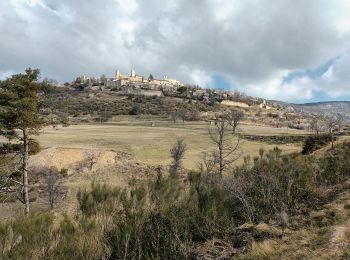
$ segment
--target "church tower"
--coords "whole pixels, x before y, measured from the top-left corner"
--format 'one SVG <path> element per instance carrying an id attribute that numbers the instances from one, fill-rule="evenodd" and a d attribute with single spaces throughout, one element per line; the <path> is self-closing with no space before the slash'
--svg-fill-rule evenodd
<path id="1" fill-rule="evenodd" d="M 118 68 L 115 72 L 115 78 L 116 80 L 120 80 L 121 79 L 121 75 L 119 70 Z"/>
<path id="2" fill-rule="evenodd" d="M 131 72 L 131 77 L 135 78 L 134 77 L 136 76 L 135 69 L 132 69 Z"/>

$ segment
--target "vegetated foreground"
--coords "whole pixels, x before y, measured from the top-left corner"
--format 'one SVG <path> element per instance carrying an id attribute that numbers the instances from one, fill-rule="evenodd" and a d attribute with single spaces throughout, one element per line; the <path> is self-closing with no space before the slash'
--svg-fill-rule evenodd
<path id="1" fill-rule="evenodd" d="M 349 184 L 350 160 L 350 142 L 337 143 L 334 149 L 326 149 L 323 154 L 303 156 L 299 154 L 285 155 L 277 148 L 270 151 L 260 150 L 259 156 L 253 159 L 246 158 L 244 164 L 229 171 L 229 175 L 220 176 L 204 169 L 200 172 L 183 172 L 173 173 L 169 176 L 166 169 L 153 169 L 154 173 L 148 182 L 131 182 L 123 188 L 94 182 L 90 187 L 80 189 L 77 194 L 77 213 L 56 217 L 50 212 L 15 218 L 0 225 L 0 248 L 3 259 L 95 259 L 348 259 L 350 242 L 349 210 L 350 206 Z"/>

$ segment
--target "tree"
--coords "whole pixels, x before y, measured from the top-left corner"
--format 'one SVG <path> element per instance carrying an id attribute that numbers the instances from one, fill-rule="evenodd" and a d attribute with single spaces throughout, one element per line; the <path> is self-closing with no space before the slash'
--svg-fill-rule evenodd
<path id="1" fill-rule="evenodd" d="M 148 78 L 149 83 L 150 82 L 154 80 L 154 77 L 151 73 Z"/>
<path id="2" fill-rule="evenodd" d="M 178 116 L 178 112 L 176 111 L 174 111 L 169 114 L 169 115 L 172 120 L 174 123 L 175 124 L 177 120 Z"/>
<path id="3" fill-rule="evenodd" d="M 219 160 L 218 159 L 217 153 L 214 151 L 210 153 L 204 152 L 203 151 L 201 158 L 202 159 L 199 165 L 200 172 L 207 174 L 207 175 L 213 172 L 214 167 L 218 164 Z"/>
<path id="4" fill-rule="evenodd" d="M 339 113 L 334 114 L 334 113 L 326 117 L 326 122 L 329 134 L 331 135 L 331 146 L 333 150 L 334 148 L 334 136 L 336 131 L 340 131 L 343 125 L 344 121 L 344 117 Z"/>
<path id="5" fill-rule="evenodd" d="M 92 170 L 94 165 L 97 164 L 101 157 L 103 153 L 101 152 L 103 151 L 91 150 L 86 150 L 84 154 L 86 158 L 85 161 L 86 165 L 91 172 Z"/>
<path id="6" fill-rule="evenodd" d="M 200 119 L 200 113 L 197 109 L 193 109 L 188 111 L 187 120 L 192 121 L 199 121 Z"/>
<path id="7" fill-rule="evenodd" d="M 231 125 L 225 117 L 225 116 L 222 117 L 216 116 L 215 121 L 215 126 L 208 129 L 209 134 L 212 141 L 216 147 L 216 152 L 215 150 L 214 156 L 216 157 L 215 161 L 217 161 L 219 165 L 219 173 L 222 174 L 225 169 L 240 157 L 240 154 L 238 153 L 239 143 L 239 139 L 238 135 L 235 141 L 234 138 L 231 134 L 229 136 L 227 133 Z"/>
<path id="8" fill-rule="evenodd" d="M 225 117 L 229 124 L 232 128 L 232 132 L 233 134 L 235 133 L 238 126 L 240 122 L 243 118 L 244 117 L 244 113 L 242 111 L 238 110 L 229 110 L 226 114 L 225 112 Z"/>
<path id="9" fill-rule="evenodd" d="M 60 172 L 55 168 L 51 168 L 46 175 L 45 182 L 45 186 L 44 188 L 47 195 L 48 201 L 51 208 L 52 209 L 53 209 L 56 202 L 66 194 L 66 190 L 64 186 L 63 185 L 63 179 L 61 175 L 60 177 Z"/>
<path id="10" fill-rule="evenodd" d="M 113 118 L 113 114 L 111 112 L 107 111 L 102 111 L 99 116 L 100 121 L 101 123 L 103 122 L 107 122 Z"/>
<path id="11" fill-rule="evenodd" d="M 182 94 L 186 92 L 187 91 L 187 87 L 186 86 L 182 86 L 178 88 L 177 87 L 177 92 L 180 94 Z"/>
<path id="12" fill-rule="evenodd" d="M 170 167 L 170 171 L 172 175 L 176 175 L 178 171 L 182 166 L 182 162 L 186 148 L 186 144 L 185 144 L 183 139 L 178 139 L 174 146 L 170 149 L 170 153 L 172 158 L 172 162 Z"/>
<path id="13" fill-rule="evenodd" d="M 313 115 L 311 119 L 310 124 L 311 131 L 316 133 L 316 135 L 319 135 L 319 132 L 322 131 L 323 126 L 322 123 L 324 121 L 321 115 Z"/>
<path id="14" fill-rule="evenodd" d="M 129 114 L 132 115 L 137 115 L 141 114 L 141 109 L 139 105 L 134 105 L 130 111 Z"/>
<path id="15" fill-rule="evenodd" d="M 104 74 L 103 73 L 100 77 L 101 84 L 104 84 L 107 80 L 107 76 Z"/>
<path id="16" fill-rule="evenodd" d="M 38 112 L 38 95 L 47 88 L 46 84 L 38 82 L 40 73 L 38 69 L 33 69 L 27 68 L 24 74 L 16 74 L 0 83 L 0 123 L 1 135 L 5 136 L 6 138 L 18 141 L 21 147 L 20 156 L 21 154 L 21 165 L 20 170 L 22 179 L 21 183 L 13 179 L 12 183 L 20 184 L 22 190 L 21 193 L 21 200 L 25 206 L 24 213 L 28 214 L 30 209 L 29 194 L 28 169 L 29 149 L 29 143 L 31 135 L 38 134 L 38 130 L 44 125 L 44 121 L 40 116 Z"/>
<path id="17" fill-rule="evenodd" d="M 181 109 L 177 111 L 178 117 L 182 120 L 183 124 L 187 118 L 187 110 L 184 108 Z"/>

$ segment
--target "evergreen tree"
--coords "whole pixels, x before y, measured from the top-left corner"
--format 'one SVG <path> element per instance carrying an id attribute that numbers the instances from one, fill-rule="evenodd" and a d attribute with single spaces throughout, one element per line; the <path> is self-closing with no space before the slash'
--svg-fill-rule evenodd
<path id="1" fill-rule="evenodd" d="M 148 82 L 149 80 L 150 82 L 154 80 L 154 77 L 151 73 L 148 78 Z"/>
<path id="2" fill-rule="evenodd" d="M 47 84 L 38 82 L 40 73 L 38 69 L 27 68 L 24 74 L 17 74 L 1 82 L 0 83 L 0 134 L 9 139 L 18 141 L 21 148 L 21 165 L 20 169 L 22 180 L 16 183 L 21 183 L 21 193 L 20 200 L 25 206 L 24 213 L 29 214 L 29 195 L 28 172 L 29 147 L 30 143 L 30 136 L 33 135 L 38 134 L 38 130 L 43 126 L 44 122 L 38 112 L 38 96 L 45 88 Z"/>

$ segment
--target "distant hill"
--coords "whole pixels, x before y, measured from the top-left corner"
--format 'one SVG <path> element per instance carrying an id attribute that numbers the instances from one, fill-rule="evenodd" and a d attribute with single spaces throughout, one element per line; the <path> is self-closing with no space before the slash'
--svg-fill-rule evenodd
<path id="1" fill-rule="evenodd" d="M 305 112 L 314 113 L 320 112 L 325 114 L 332 113 L 340 113 L 344 115 L 349 121 L 350 119 L 350 101 L 329 101 L 327 102 L 317 102 L 313 103 L 297 104 L 292 104 L 293 107 L 297 110 Z"/>
<path id="2" fill-rule="evenodd" d="M 350 104 L 350 101 L 326 101 L 324 102 L 315 102 L 311 103 L 297 104 L 295 105 L 304 106 L 329 106 L 327 107 L 332 106 L 348 106 L 349 108 Z"/>

